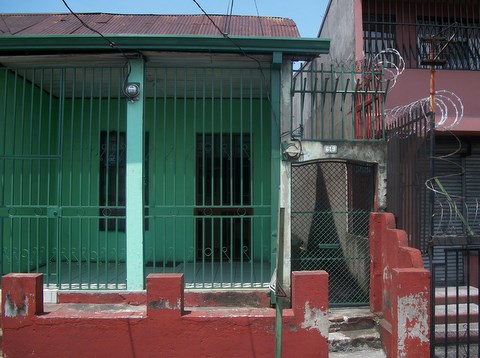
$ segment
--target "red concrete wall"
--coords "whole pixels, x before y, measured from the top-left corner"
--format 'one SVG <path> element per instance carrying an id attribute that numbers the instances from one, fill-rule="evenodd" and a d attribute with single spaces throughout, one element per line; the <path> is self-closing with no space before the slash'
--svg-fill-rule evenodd
<path id="1" fill-rule="evenodd" d="M 197 309 L 188 311 L 184 308 L 183 274 L 150 274 L 147 279 L 146 306 L 133 306 L 123 303 L 119 304 L 65 303 L 53 305 L 43 305 L 42 291 L 43 287 L 42 276 L 37 274 L 9 274 L 2 278 L 2 299 L 8 309 L 2 313 L 3 335 L 3 353 L 9 357 L 66 357 L 70 356 L 85 357 L 273 357 L 275 353 L 275 310 L 270 308 Z M 283 357 L 328 357 L 328 273 L 320 271 L 292 273 L 292 308 L 283 311 Z"/>
<path id="2" fill-rule="evenodd" d="M 380 323 L 380 330 L 382 341 L 387 357 L 430 357 L 429 337 L 430 313 L 430 272 L 423 268 L 423 262 L 419 251 L 409 247 L 406 232 L 396 229 L 394 217 L 389 213 L 371 213 L 370 220 L 371 286 L 370 291 L 372 311 L 383 314 L 383 318 Z"/>

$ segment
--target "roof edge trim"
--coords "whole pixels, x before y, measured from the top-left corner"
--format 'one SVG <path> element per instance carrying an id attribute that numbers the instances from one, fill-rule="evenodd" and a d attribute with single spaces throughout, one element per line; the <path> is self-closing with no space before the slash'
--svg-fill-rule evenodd
<path id="1" fill-rule="evenodd" d="M 231 36 L 228 37 L 218 36 L 184 35 L 135 35 L 131 34 L 117 35 L 111 35 L 105 34 L 106 37 L 122 50 L 135 50 L 180 51 L 244 53 L 264 53 L 281 52 L 287 55 L 293 55 L 314 56 L 322 54 L 328 54 L 331 40 L 316 38 L 257 37 Z M 0 35 L 0 52 L 23 51 L 78 51 L 105 50 L 118 51 L 118 49 L 112 48 L 105 39 L 93 34 L 81 35 Z"/>

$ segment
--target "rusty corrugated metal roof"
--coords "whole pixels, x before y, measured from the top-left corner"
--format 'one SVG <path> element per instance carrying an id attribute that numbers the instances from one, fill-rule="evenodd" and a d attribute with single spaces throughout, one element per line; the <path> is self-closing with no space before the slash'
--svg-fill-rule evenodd
<path id="1" fill-rule="evenodd" d="M 169 15 L 135 14 L 83 13 L 79 13 L 78 16 L 90 27 L 103 34 L 141 34 L 164 35 L 221 35 L 219 30 L 214 25 L 211 20 L 225 33 L 229 35 L 248 36 L 284 37 L 301 37 L 293 20 L 285 18 L 274 17 L 210 15 L 210 19 L 205 15 Z M 15 35 L 88 34 L 94 33 L 70 13 L 61 14 L 57 13 L 40 13 L 36 14 L 1 14 L 0 29 L 0 35 Z"/>

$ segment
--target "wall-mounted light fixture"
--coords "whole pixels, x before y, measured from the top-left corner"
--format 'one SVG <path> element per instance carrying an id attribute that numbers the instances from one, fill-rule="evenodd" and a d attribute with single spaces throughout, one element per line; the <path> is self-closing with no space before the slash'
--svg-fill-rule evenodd
<path id="1" fill-rule="evenodd" d="M 124 89 L 124 92 L 128 99 L 132 101 L 138 101 L 140 93 L 140 83 L 134 82 L 129 82 L 131 83 L 127 83 Z"/>

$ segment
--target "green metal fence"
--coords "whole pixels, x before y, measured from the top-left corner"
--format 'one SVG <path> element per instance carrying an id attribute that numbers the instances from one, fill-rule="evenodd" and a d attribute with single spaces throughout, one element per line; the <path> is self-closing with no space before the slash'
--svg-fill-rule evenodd
<path id="1" fill-rule="evenodd" d="M 311 270 L 326 270 L 329 274 L 329 304 L 334 306 L 358 304 L 368 304 L 369 299 L 369 213 L 373 210 L 374 188 L 374 168 L 371 164 L 342 161 L 321 161 L 292 164 L 292 211 L 291 215 L 292 257 L 292 271 Z"/>
<path id="2" fill-rule="evenodd" d="M 149 139 L 148 157 L 149 161 L 147 186 L 149 195 L 146 205 L 145 244 L 146 272 L 184 272 L 186 288 L 266 287 L 271 279 L 271 251 L 270 240 L 271 218 L 270 159 L 271 154 L 270 133 L 270 107 L 268 99 L 268 80 L 259 68 L 214 67 L 187 67 L 165 66 L 159 65 L 147 67 L 147 94 L 145 134 Z"/>
<path id="3" fill-rule="evenodd" d="M 266 287 L 271 275 L 271 110 L 269 98 L 269 71 L 259 68 L 256 62 L 240 66 L 225 61 L 225 66 L 173 66 L 171 61 L 167 65 L 150 63 L 145 72 L 144 129 L 144 204 L 144 272 L 184 272 L 187 288 Z M 0 68 L 0 96 L 4 110 L 0 115 L 0 202 L 1 263 L 2 272 L 44 272 L 46 286 L 64 289 L 126 289 L 126 121 L 127 101 L 122 90 L 129 73 L 128 67 L 119 62 L 118 66 L 74 67 Z"/>
<path id="4" fill-rule="evenodd" d="M 304 66 L 292 70 L 292 81 L 291 94 L 293 102 L 289 134 L 294 138 L 315 141 L 376 141 L 385 139 L 385 122 L 384 107 L 387 90 L 390 83 L 385 77 L 382 67 L 368 62 L 353 66 L 344 66 L 326 65 L 313 61 Z"/>
<path id="5" fill-rule="evenodd" d="M 124 187 L 124 142 L 122 134 L 125 130 L 125 101 L 120 91 L 124 68 L 120 67 L 77 67 L 0 69 L 0 96 L 4 110 L 0 115 L 0 227 L 2 251 L 1 260 L 2 273 L 13 272 L 44 272 L 46 286 L 67 289 L 116 289 L 125 287 L 125 203 L 122 194 Z"/>

